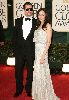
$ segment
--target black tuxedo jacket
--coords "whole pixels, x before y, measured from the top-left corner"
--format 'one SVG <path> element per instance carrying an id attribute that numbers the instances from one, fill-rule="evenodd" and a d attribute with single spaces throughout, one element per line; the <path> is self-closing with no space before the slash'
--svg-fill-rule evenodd
<path id="1" fill-rule="evenodd" d="M 15 54 L 19 54 L 17 53 L 21 54 L 19 53 L 25 53 L 29 54 L 34 55 L 35 51 L 34 53 L 35 50 L 35 47 L 33 42 L 34 32 L 36 28 L 36 19 L 33 18 L 32 21 L 32 28 L 26 39 L 26 41 L 23 37 L 23 32 L 22 28 L 23 22 L 23 17 L 16 19 L 15 24 L 13 35 L 13 39 L 14 49 Z M 27 25 L 27 27 L 28 27 L 28 26 Z M 26 29 L 27 31 L 27 28 Z"/>

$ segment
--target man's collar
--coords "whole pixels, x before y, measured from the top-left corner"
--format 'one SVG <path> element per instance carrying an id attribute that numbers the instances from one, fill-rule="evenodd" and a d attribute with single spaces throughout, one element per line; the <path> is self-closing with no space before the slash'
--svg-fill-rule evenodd
<path id="1" fill-rule="evenodd" d="M 24 15 L 24 18 L 28 18 L 32 19 L 34 17 L 30 16 L 30 18 L 28 15 L 28 17 Z"/>

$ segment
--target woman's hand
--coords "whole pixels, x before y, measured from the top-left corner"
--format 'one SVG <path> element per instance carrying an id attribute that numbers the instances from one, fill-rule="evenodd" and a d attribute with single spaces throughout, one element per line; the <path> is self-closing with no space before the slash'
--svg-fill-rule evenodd
<path id="1" fill-rule="evenodd" d="M 42 55 L 40 60 L 40 64 L 43 64 L 44 62 L 44 55 Z"/>

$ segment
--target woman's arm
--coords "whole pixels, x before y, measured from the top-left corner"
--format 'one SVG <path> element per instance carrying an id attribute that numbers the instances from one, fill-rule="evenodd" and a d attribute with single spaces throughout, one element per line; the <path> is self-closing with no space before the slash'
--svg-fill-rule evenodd
<path id="1" fill-rule="evenodd" d="M 52 34 L 52 28 L 50 24 L 48 23 L 46 27 L 48 28 L 45 30 L 47 34 L 47 41 L 44 52 L 43 53 L 41 57 L 40 62 L 42 65 L 44 62 L 45 56 L 48 52 L 49 46 L 50 48 Z"/>
<path id="2" fill-rule="evenodd" d="M 51 43 L 52 33 L 52 29 L 51 24 L 48 23 L 46 27 L 47 27 L 46 31 L 47 35 L 47 41 L 45 49 L 43 53 L 45 55 L 47 53 Z"/>

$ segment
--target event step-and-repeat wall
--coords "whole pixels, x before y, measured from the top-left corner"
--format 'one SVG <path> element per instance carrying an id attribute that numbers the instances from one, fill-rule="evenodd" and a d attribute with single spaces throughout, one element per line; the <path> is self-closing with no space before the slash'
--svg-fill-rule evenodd
<path id="1" fill-rule="evenodd" d="M 23 16 L 23 5 L 25 2 L 31 2 L 33 6 L 33 9 L 34 9 L 34 15 L 33 16 L 36 18 L 36 12 L 37 12 L 37 10 L 42 7 L 44 8 L 46 6 L 46 0 L 11 0 L 9 1 L 9 0 L 0 0 L 0 19 L 2 21 L 2 24 L 4 29 L 9 30 L 6 32 L 6 37 L 9 37 L 12 36 L 12 33 L 11 32 L 13 31 L 11 31 L 12 30 L 12 27 L 10 31 L 10 28 L 9 28 L 11 26 L 10 24 L 11 24 L 11 19 L 12 19 L 12 22 L 14 27 L 15 26 L 15 19 L 19 18 L 20 17 Z M 57 31 L 55 31 L 57 29 L 57 26 L 56 26 L 54 31 L 55 34 L 54 34 L 54 39 L 53 39 L 55 42 L 68 42 L 69 43 L 69 33 L 66 31 L 66 32 L 57 32 Z M 60 16 L 58 16 L 59 14 L 58 14 L 59 12 L 58 13 L 57 12 L 56 13 L 55 12 L 52 14 L 52 22 L 54 22 L 52 26 L 56 25 L 54 23 L 57 21 L 54 22 L 54 19 L 58 17 L 59 18 L 60 17 L 61 18 L 61 15 Z M 60 0 L 57 0 L 57 4 L 55 3 L 55 6 L 54 6 L 54 4 L 51 5 L 54 6 L 54 7 L 51 8 L 52 9 L 52 12 L 55 10 L 57 11 L 54 7 L 56 7 L 56 5 L 58 5 L 58 1 L 60 1 Z M 64 3 L 69 0 L 61 0 L 60 5 L 61 5 L 62 1 L 64 1 Z M 56 2 L 56 0 L 52 0 L 51 2 L 53 3 Z M 12 16 L 11 15 L 9 16 L 9 13 L 13 13 Z M 8 4 L 8 2 L 10 3 L 10 2 L 12 2 L 12 5 L 11 4 Z M 64 9 L 64 8 L 62 8 L 63 6 L 61 6 L 62 9 L 61 10 Z M 68 12 L 68 16 L 69 16 L 69 12 Z M 48 1 L 50 2 L 50 0 L 47 0 Z M 67 9 L 69 8 L 69 6 L 67 6 L 68 8 Z M 67 17 L 69 19 L 69 17 Z M 63 29 L 62 27 L 61 29 Z M 11 16 L 11 18 L 10 17 Z M 56 20 L 58 20 L 56 19 Z M 59 25 L 59 23 L 58 24 Z M 68 4 L 69 4 L 69 3 Z M 65 4 L 66 5 L 66 4 Z M 59 7 L 59 6 L 58 7 Z M 12 8 L 11 7 L 12 7 Z M 11 8 L 11 9 L 10 9 Z M 58 8 L 57 8 L 58 9 Z M 65 8 L 66 9 L 66 8 Z M 55 13 L 55 14 L 54 13 Z M 9 23 L 10 23 L 10 24 Z M 53 29 L 54 29 L 54 28 Z M 60 28 L 59 28 L 60 29 Z M 11 31 L 11 32 L 10 32 Z M 11 34 L 10 34 L 11 33 Z M 59 34 L 58 34 L 59 33 Z"/>

